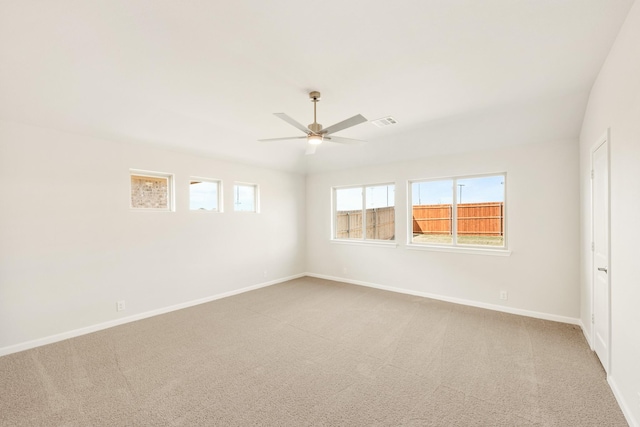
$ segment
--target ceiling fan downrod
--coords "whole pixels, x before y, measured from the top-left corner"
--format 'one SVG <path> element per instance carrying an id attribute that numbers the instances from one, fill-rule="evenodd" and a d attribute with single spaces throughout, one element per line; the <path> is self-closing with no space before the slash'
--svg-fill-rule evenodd
<path id="1" fill-rule="evenodd" d="M 321 96 L 320 92 L 316 91 L 311 91 L 309 95 L 314 106 L 314 121 L 312 124 L 308 125 L 308 127 L 314 135 L 315 134 L 319 134 L 322 129 L 322 125 L 318 123 L 317 124 L 316 114 L 316 110 L 317 102 L 319 102 Z"/>

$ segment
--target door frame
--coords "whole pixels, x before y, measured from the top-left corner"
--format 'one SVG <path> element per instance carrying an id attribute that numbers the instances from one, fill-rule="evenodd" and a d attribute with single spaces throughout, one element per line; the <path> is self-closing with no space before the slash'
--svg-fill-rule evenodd
<path id="1" fill-rule="evenodd" d="M 608 315 L 607 324 L 608 328 L 607 335 L 607 358 L 606 367 L 603 362 L 604 369 L 608 376 L 610 375 L 611 357 L 611 271 L 611 221 L 610 196 L 611 190 L 610 175 L 610 127 L 604 133 L 591 148 L 590 153 L 590 197 L 591 233 L 591 264 L 590 268 L 591 286 L 591 349 L 595 351 L 595 345 L 596 335 L 594 318 L 595 308 L 595 293 L 596 279 L 595 250 L 594 246 L 595 238 L 595 227 L 594 210 L 595 206 L 594 195 L 594 156 L 596 151 L 604 145 L 606 145 L 607 165 L 607 194 L 606 201 L 607 221 L 606 225 L 607 231 L 607 266 L 608 270 L 607 274 L 608 296 Z"/>

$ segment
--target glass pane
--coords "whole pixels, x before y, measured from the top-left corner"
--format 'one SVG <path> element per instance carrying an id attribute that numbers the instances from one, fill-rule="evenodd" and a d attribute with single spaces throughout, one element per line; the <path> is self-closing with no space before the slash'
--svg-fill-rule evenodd
<path id="1" fill-rule="evenodd" d="M 366 205 L 366 238 L 380 240 L 395 240 L 395 210 L 394 206 L 395 194 L 395 185 L 382 185 L 380 186 L 365 187 Z"/>
<path id="2" fill-rule="evenodd" d="M 340 239 L 363 239 L 363 234 L 362 225 L 363 221 L 362 214 L 362 187 L 355 188 L 335 189 L 336 203 L 336 207 L 335 238 Z"/>
<path id="3" fill-rule="evenodd" d="M 413 224 L 412 243 L 453 244 L 452 229 L 453 180 L 442 180 L 436 181 L 412 182 L 411 186 L 412 196 L 412 218 Z"/>
<path id="4" fill-rule="evenodd" d="M 499 175 L 486 177 L 457 179 L 457 195 L 458 199 L 457 216 L 457 243 L 461 245 L 504 246 L 504 189 L 505 175 Z"/>
<path id="5" fill-rule="evenodd" d="M 190 210 L 197 210 L 218 211 L 218 182 L 200 181 L 195 181 L 191 180 L 189 189 L 190 191 Z"/>
<path id="6" fill-rule="evenodd" d="M 256 186 L 252 185 L 234 185 L 234 211 L 256 212 Z"/>
<path id="7" fill-rule="evenodd" d="M 366 187 L 366 203 L 367 209 L 372 208 L 380 208 L 394 206 L 395 194 L 395 185 L 382 185 L 378 186 Z"/>
<path id="8" fill-rule="evenodd" d="M 359 188 L 336 189 L 336 210 L 340 211 L 361 210 L 362 208 L 362 188 L 358 187 Z"/>
<path id="9" fill-rule="evenodd" d="M 169 196 L 169 177 L 159 177 L 136 175 L 131 174 L 131 204 L 132 208 L 141 209 L 157 209 L 168 210 L 170 201 Z"/>

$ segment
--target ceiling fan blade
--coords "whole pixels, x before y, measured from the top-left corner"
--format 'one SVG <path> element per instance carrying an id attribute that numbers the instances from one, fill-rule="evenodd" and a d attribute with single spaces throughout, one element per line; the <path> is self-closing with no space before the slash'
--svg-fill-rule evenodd
<path id="1" fill-rule="evenodd" d="M 286 114 L 284 113 L 274 113 L 274 115 L 285 121 L 300 130 L 306 134 L 309 134 L 311 131 L 305 126 L 295 120 Z"/>
<path id="2" fill-rule="evenodd" d="M 301 136 L 297 137 L 285 137 L 279 138 L 261 139 L 257 140 L 261 142 L 268 141 L 276 141 L 287 140 L 300 139 L 304 139 L 308 138 L 304 136 Z"/>
<path id="3" fill-rule="evenodd" d="M 332 142 L 345 144 L 360 145 L 361 145 L 367 142 L 365 141 L 355 139 L 340 137 L 332 135 L 323 139 L 328 140 Z"/>
<path id="4" fill-rule="evenodd" d="M 321 131 L 322 134 L 331 134 L 350 127 L 360 124 L 367 121 L 367 119 L 359 114 L 343 121 L 333 125 Z"/>
<path id="5" fill-rule="evenodd" d="M 316 150 L 316 149 L 318 145 L 314 144 L 307 144 L 307 148 L 305 153 L 306 155 L 310 155 L 315 154 Z"/>

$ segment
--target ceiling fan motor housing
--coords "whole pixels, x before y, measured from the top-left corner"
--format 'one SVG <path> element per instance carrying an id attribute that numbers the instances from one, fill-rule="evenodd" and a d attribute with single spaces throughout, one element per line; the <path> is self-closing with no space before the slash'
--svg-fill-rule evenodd
<path id="1" fill-rule="evenodd" d="M 308 125 L 308 127 L 311 131 L 312 132 L 316 134 L 320 132 L 322 129 L 322 124 L 320 124 L 315 122 L 313 123 Z"/>

